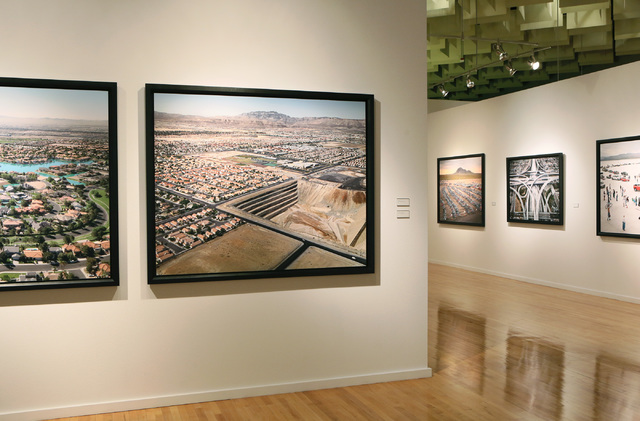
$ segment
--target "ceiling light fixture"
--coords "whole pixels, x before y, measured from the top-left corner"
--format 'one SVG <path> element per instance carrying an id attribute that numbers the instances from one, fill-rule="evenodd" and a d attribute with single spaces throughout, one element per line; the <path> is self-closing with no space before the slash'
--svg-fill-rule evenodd
<path id="1" fill-rule="evenodd" d="M 541 65 L 539 61 L 536 59 L 534 55 L 531 55 L 531 57 L 528 61 L 528 63 L 532 70 L 537 70 L 539 69 Z"/>
<path id="2" fill-rule="evenodd" d="M 466 84 L 467 88 L 473 88 L 475 86 L 475 82 L 471 79 L 470 75 L 467 75 Z"/>
<path id="3" fill-rule="evenodd" d="M 445 90 L 443 85 L 446 83 L 452 82 L 459 78 L 466 77 L 468 82 L 470 74 L 476 74 L 483 69 L 500 65 L 501 61 L 496 61 L 485 64 L 475 67 L 460 74 L 449 77 L 429 86 L 429 89 L 433 89 L 445 98 L 450 93 Z M 517 59 L 528 56 L 533 58 L 535 53 L 536 53 L 550 49 L 552 47 L 543 47 L 516 54 L 510 57 L 507 63 L 504 63 L 504 67 L 509 71 L 512 77 L 517 71 L 512 67 L 511 62 L 513 59 Z M 494 44 L 492 44 L 492 49 L 495 49 Z M 472 81 L 471 81 L 475 87 L 475 82 Z"/>
<path id="4" fill-rule="evenodd" d="M 506 61 L 508 62 L 505 62 L 504 66 L 508 71 L 511 77 L 512 76 L 518 71 L 515 69 L 514 69 L 510 61 Z"/>
<path id="5" fill-rule="evenodd" d="M 497 53 L 500 61 L 504 61 L 508 60 L 509 56 L 503 48 L 501 44 L 496 42 L 493 46 L 494 51 Z"/>

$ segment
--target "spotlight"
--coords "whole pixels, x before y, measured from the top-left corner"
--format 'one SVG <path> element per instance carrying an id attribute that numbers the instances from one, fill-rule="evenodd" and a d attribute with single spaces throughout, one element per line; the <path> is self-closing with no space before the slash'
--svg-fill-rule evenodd
<path id="1" fill-rule="evenodd" d="M 467 76 L 466 83 L 467 88 L 473 88 L 475 86 L 475 82 L 469 77 L 471 76 Z"/>
<path id="2" fill-rule="evenodd" d="M 504 66 L 509 72 L 510 76 L 513 76 L 517 71 L 517 70 L 513 68 L 510 61 L 506 62 L 505 62 Z"/>
<path id="3" fill-rule="evenodd" d="M 441 84 L 442 85 L 438 85 L 437 88 L 438 92 L 443 96 L 441 97 L 446 97 L 449 93 L 449 92 L 445 90 L 444 86 Z"/>
<path id="4" fill-rule="evenodd" d="M 500 62 L 501 61 L 506 61 L 509 57 L 509 56 L 503 48 L 501 44 L 499 43 L 495 43 L 494 45 L 493 43 L 493 48 L 496 52 L 498 54 Z"/>
<path id="5" fill-rule="evenodd" d="M 531 70 L 538 70 L 540 67 L 541 66 L 540 62 L 536 59 L 534 55 L 532 55 L 530 59 L 528 61 L 529 66 L 533 69 Z"/>

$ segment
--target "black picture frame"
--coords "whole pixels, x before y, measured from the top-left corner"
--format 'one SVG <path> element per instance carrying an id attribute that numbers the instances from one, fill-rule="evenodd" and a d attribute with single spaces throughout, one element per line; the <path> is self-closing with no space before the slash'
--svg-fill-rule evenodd
<path id="1" fill-rule="evenodd" d="M 596 141 L 596 235 L 601 236 L 636 238 L 640 238 L 640 136 L 626 137 L 600 140 Z"/>
<path id="2" fill-rule="evenodd" d="M 369 94 L 339 93 L 158 84 L 147 84 L 145 88 L 146 116 L 147 263 L 149 284 L 323 275 L 374 273 L 374 182 L 374 96 Z"/>
<path id="3" fill-rule="evenodd" d="M 119 286 L 119 269 L 117 177 L 117 84 L 113 82 L 12 78 L 0 78 L 0 238 L 2 242 L 0 253 L 0 291 L 80 287 Z"/>
<path id="4" fill-rule="evenodd" d="M 437 158 L 438 172 L 438 190 L 437 199 L 438 207 L 437 218 L 438 223 L 475 226 L 485 227 L 485 153 Z"/>
<path id="5" fill-rule="evenodd" d="M 564 156 L 561 152 L 552 154 L 512 157 L 506 158 L 507 174 L 507 221 L 514 223 L 523 223 L 557 225 L 564 225 Z"/>

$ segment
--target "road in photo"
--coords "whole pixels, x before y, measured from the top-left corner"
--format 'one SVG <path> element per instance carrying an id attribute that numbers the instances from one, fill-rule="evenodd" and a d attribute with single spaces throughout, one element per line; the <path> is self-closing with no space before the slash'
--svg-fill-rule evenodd
<path id="1" fill-rule="evenodd" d="M 0 87 L 0 224 L 2 231 L 0 237 L 0 283 L 23 282 L 57 281 L 92 278 L 107 278 L 111 276 L 109 208 L 109 148 L 108 93 L 104 91 Z"/>
<path id="2" fill-rule="evenodd" d="M 156 274 L 161 275 L 215 273 L 314 268 L 320 261 L 331 267 L 366 265 L 366 135 L 365 104 L 361 102 L 217 96 L 156 93 L 154 118 L 155 230 Z M 334 257 L 307 251 L 310 247 L 318 248 Z"/>

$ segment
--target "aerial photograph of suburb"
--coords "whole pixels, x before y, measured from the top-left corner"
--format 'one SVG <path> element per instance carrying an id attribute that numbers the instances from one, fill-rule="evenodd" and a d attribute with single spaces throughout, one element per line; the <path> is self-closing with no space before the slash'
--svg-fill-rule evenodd
<path id="1" fill-rule="evenodd" d="M 290 98 L 154 93 L 153 123 L 154 177 L 154 236 L 156 275 L 205 274 L 366 266 L 367 164 L 366 102 Z"/>
<path id="2" fill-rule="evenodd" d="M 54 281 L 72 281 L 111 277 L 109 206 L 109 159 L 108 92 L 96 91 L 0 86 L 0 228 L 0 285 Z"/>

